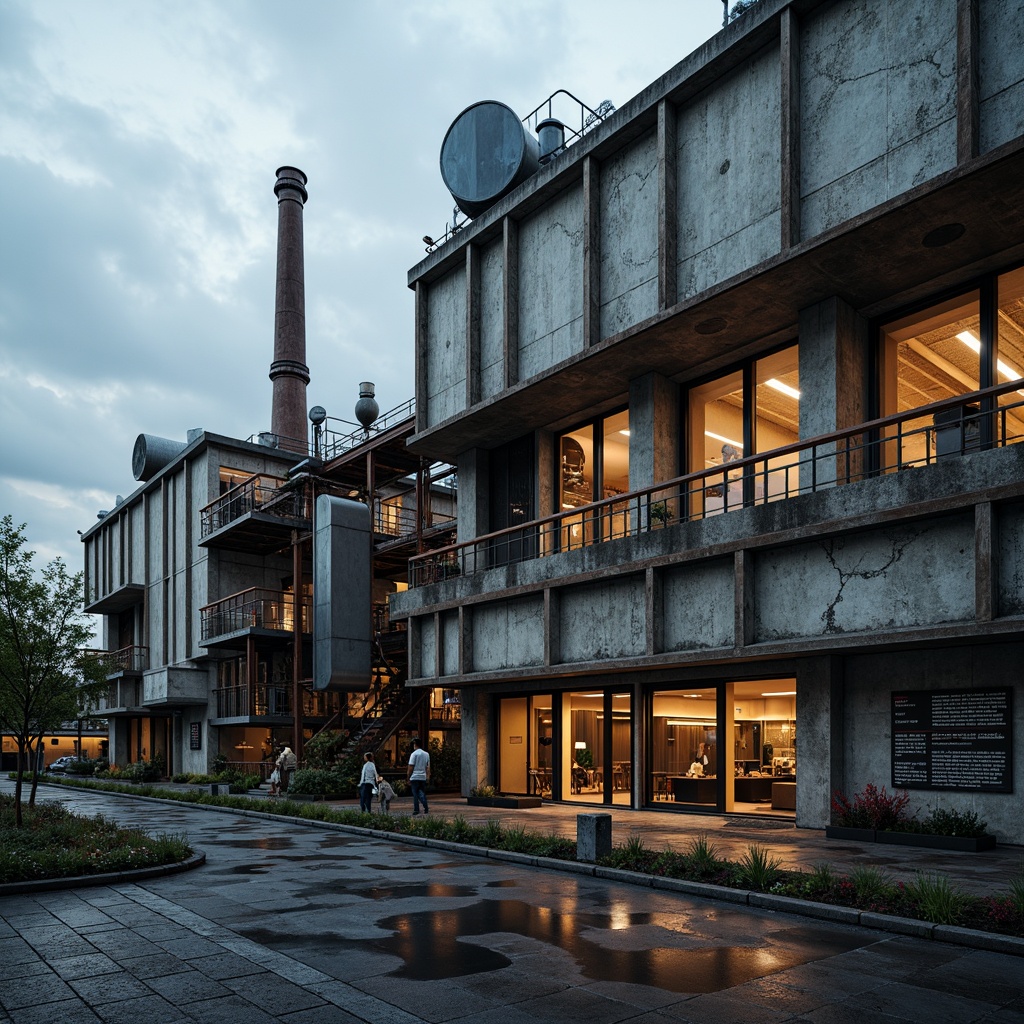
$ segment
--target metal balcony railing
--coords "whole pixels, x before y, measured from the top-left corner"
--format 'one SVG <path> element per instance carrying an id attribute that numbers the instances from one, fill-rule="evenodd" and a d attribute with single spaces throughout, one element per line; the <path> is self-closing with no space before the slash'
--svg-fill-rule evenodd
<path id="1" fill-rule="evenodd" d="M 522 525 L 415 556 L 409 560 L 409 583 L 414 587 L 650 531 L 678 522 L 687 522 L 935 463 L 976 450 L 1005 446 L 1024 440 L 1024 393 L 1019 381 L 962 395 L 846 429 L 759 453 L 629 493 L 614 496 Z"/>
<path id="2" fill-rule="evenodd" d="M 410 399 L 404 403 L 379 415 L 375 421 L 366 429 L 360 428 L 350 432 L 344 432 L 325 426 L 319 441 L 318 452 L 324 462 L 330 461 L 363 443 L 371 437 L 393 427 L 400 422 L 415 415 L 415 399 Z M 349 426 L 356 426 L 336 417 L 327 416 L 327 422 L 344 423 Z"/>
<path id="3" fill-rule="evenodd" d="M 86 657 L 101 662 L 103 671 L 108 678 L 112 676 L 126 674 L 138 675 L 147 670 L 149 666 L 149 647 L 133 645 L 114 651 L 88 651 Z"/>
<path id="4" fill-rule="evenodd" d="M 269 684 L 257 684 L 251 688 L 245 684 L 215 689 L 218 717 L 292 716 L 292 688 L 290 684 Z M 336 693 L 316 692 L 302 689 L 303 716 L 309 718 L 323 718 L 340 711 L 340 695 Z"/>
<path id="5" fill-rule="evenodd" d="M 415 507 L 408 507 L 386 499 L 374 501 L 373 516 L 374 533 L 378 535 L 399 539 L 415 536 L 420 527 L 418 513 Z M 456 516 L 431 509 L 426 523 L 422 524 L 423 530 L 440 529 L 456 524 Z"/>
<path id="6" fill-rule="evenodd" d="M 289 592 L 258 588 L 250 588 L 201 608 L 201 636 L 203 641 L 250 628 L 258 628 L 289 633 L 294 629 L 293 595 Z M 311 632 L 312 601 L 308 598 L 303 598 L 301 606 L 301 632 Z"/>
<path id="7" fill-rule="evenodd" d="M 305 493 L 300 490 L 280 490 L 286 479 L 264 474 L 257 474 L 238 484 L 200 510 L 201 526 L 201 536 L 205 538 L 249 512 L 258 511 L 283 518 L 308 518 L 309 513 Z"/>

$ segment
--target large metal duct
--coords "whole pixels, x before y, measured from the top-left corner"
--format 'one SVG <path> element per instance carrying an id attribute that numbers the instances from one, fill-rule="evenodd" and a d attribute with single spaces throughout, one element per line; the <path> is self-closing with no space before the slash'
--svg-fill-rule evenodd
<path id="1" fill-rule="evenodd" d="M 134 445 L 132 460 L 132 469 L 134 477 L 137 481 L 147 481 L 153 477 L 187 447 L 187 443 L 146 434 L 139 434 Z"/>

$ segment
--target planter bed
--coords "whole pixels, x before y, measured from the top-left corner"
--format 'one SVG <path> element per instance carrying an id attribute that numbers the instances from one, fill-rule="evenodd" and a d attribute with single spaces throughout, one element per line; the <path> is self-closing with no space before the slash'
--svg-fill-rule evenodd
<path id="1" fill-rule="evenodd" d="M 543 804 L 540 797 L 520 796 L 503 796 L 487 797 L 471 796 L 466 798 L 468 805 L 501 808 L 520 809 L 539 807 Z"/>
<path id="2" fill-rule="evenodd" d="M 826 838 L 862 842 L 872 842 L 881 844 L 900 845 L 965 852 L 979 852 L 996 848 L 996 837 L 988 833 L 978 837 L 942 836 L 933 834 L 900 832 L 838 826 L 826 826 Z"/>

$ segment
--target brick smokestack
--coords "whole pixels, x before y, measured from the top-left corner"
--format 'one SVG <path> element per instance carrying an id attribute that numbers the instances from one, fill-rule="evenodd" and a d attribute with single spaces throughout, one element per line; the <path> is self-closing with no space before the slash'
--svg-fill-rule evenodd
<path id="1" fill-rule="evenodd" d="M 307 448 L 306 387 L 310 378 L 305 359 L 305 324 L 303 234 L 303 207 L 307 198 L 305 173 L 295 167 L 285 166 L 278 169 L 274 190 L 279 202 L 274 358 L 269 375 L 273 383 L 271 431 L 277 436 L 280 447 L 290 450 L 305 452 Z"/>

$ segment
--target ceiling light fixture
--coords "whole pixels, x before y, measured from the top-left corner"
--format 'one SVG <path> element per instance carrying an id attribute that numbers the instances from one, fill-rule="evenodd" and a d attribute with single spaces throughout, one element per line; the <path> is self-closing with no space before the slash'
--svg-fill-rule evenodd
<path id="1" fill-rule="evenodd" d="M 797 389 L 792 387 L 774 378 L 765 381 L 766 385 L 796 400 L 800 400 L 801 392 Z"/>
<path id="2" fill-rule="evenodd" d="M 731 445 L 742 451 L 743 447 L 742 443 L 705 429 L 705 436 Z"/>
<path id="3" fill-rule="evenodd" d="M 981 345 L 980 340 L 970 331 L 963 331 L 956 334 L 956 338 L 976 353 L 980 353 Z M 1024 375 L 1002 360 L 997 358 L 997 369 L 1009 380 L 1014 380 L 1021 379 Z M 1024 391 L 1018 391 L 1021 395 Z"/>
<path id="4" fill-rule="evenodd" d="M 761 696 L 765 697 L 784 696 L 795 696 L 797 691 L 775 691 L 773 692 L 762 692 Z"/>

